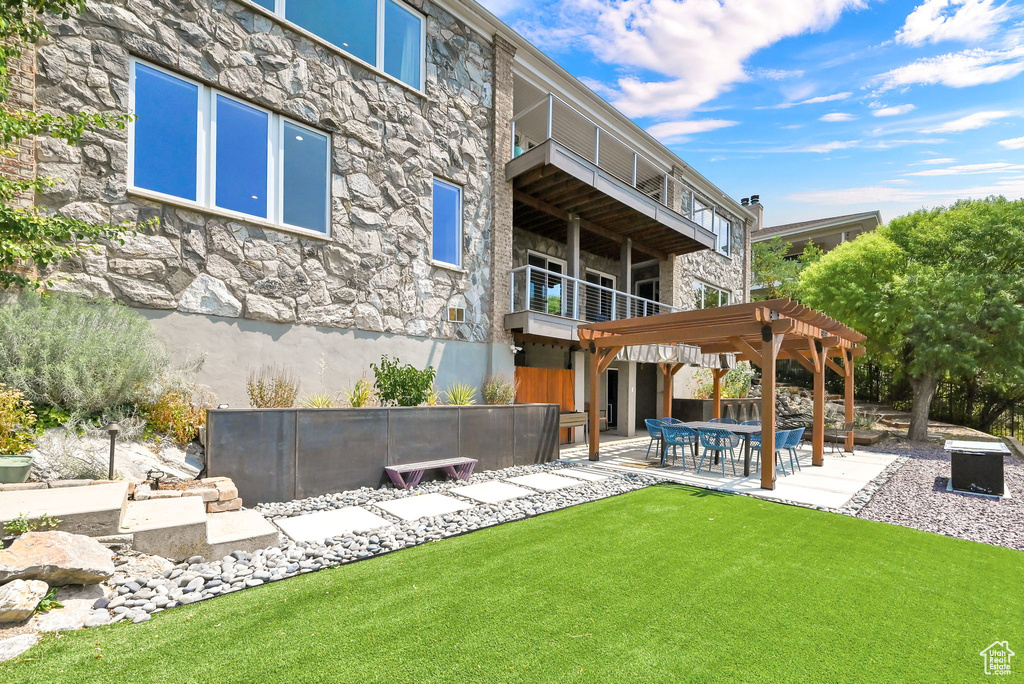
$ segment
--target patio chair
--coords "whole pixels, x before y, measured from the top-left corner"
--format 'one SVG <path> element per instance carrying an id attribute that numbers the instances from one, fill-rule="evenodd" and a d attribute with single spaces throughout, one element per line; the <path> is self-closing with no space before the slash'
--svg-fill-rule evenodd
<path id="1" fill-rule="evenodd" d="M 781 468 L 783 475 L 788 475 L 781 457 L 780 451 L 787 442 L 789 438 L 790 430 L 777 430 L 775 436 L 775 462 L 777 470 Z M 751 458 L 756 462 L 756 470 L 759 471 L 761 466 L 762 444 L 762 435 L 752 435 L 750 447 L 751 451 Z M 756 459 L 754 453 L 754 452 L 756 452 Z"/>
<path id="2" fill-rule="evenodd" d="M 666 424 L 658 419 L 645 419 L 645 424 L 649 433 L 650 439 L 645 457 L 646 461 L 649 457 L 649 452 L 655 441 L 658 440 L 660 445 L 663 441 L 662 427 Z"/>
<path id="3" fill-rule="evenodd" d="M 669 425 L 682 423 L 682 421 L 673 417 L 663 417 L 659 420 L 664 423 Z"/>
<path id="4" fill-rule="evenodd" d="M 743 425 L 752 425 L 759 426 L 763 423 L 759 420 L 747 420 L 749 421 L 744 421 L 740 424 Z"/>
<path id="5" fill-rule="evenodd" d="M 678 447 L 683 447 L 683 468 L 686 469 L 686 447 L 689 446 L 696 467 L 696 448 L 699 441 L 699 436 L 696 430 L 682 425 L 667 424 L 662 427 L 663 440 L 662 465 L 664 466 L 667 456 L 669 446 L 671 446 L 673 455 L 672 462 L 674 466 L 676 460 Z"/>
<path id="6" fill-rule="evenodd" d="M 733 418 L 713 418 L 707 421 L 711 423 L 732 424 L 738 424 L 737 420 Z"/>
<path id="7" fill-rule="evenodd" d="M 836 427 L 826 431 L 830 438 L 830 453 L 834 453 L 838 450 L 843 456 L 847 453 L 845 449 L 845 440 L 847 436 L 854 433 L 854 422 L 846 422 L 842 429 Z"/>
<path id="8" fill-rule="evenodd" d="M 734 474 L 736 474 L 735 463 L 735 449 L 741 444 L 741 438 L 737 435 L 726 430 L 712 429 L 698 429 L 700 441 L 703 450 L 700 461 L 697 467 L 697 472 L 699 473 L 708 454 L 713 453 L 720 457 L 722 465 L 722 475 L 725 476 L 725 454 L 729 455 Z M 709 462 L 709 470 L 713 461 Z"/>
<path id="9" fill-rule="evenodd" d="M 785 444 L 779 444 L 779 448 L 785 448 L 789 453 L 791 465 L 791 470 L 795 471 L 797 469 L 802 470 L 797 452 L 797 448 L 802 440 L 805 428 L 801 427 L 789 431 Z"/>

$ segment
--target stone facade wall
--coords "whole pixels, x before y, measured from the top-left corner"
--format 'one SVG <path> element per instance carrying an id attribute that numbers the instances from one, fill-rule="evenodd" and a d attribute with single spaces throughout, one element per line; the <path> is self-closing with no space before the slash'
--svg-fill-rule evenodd
<path id="1" fill-rule="evenodd" d="M 492 50 L 488 41 L 428 0 L 410 2 L 428 15 L 425 96 L 404 88 L 243 0 L 90 0 L 87 11 L 66 21 L 51 21 L 52 40 L 38 50 L 37 106 L 41 112 L 127 111 L 129 99 L 129 60 L 133 55 L 332 134 L 332 235 L 325 240 L 226 217 L 212 211 L 147 200 L 127 192 L 128 132 L 117 130 L 88 135 L 79 149 L 49 140 L 39 142 L 38 173 L 63 180 L 36 201 L 47 208 L 80 219 L 140 224 L 159 218 L 159 224 L 67 266 L 66 288 L 111 297 L 137 307 L 458 340 L 487 341 L 491 333 L 492 170 Z M 437 267 L 431 263 L 432 176 L 463 185 L 463 271 Z M 446 323 L 448 306 L 465 306 L 465 324 Z"/>
<path id="2" fill-rule="evenodd" d="M 568 254 L 568 247 L 565 243 L 550 239 L 535 233 L 517 228 L 513 228 L 513 268 L 517 268 L 528 264 L 528 255 L 531 250 L 566 262 Z M 618 283 L 620 276 L 620 261 L 589 253 L 581 250 L 580 255 L 580 279 L 585 279 L 586 269 L 592 269 L 615 277 Z"/>
<path id="3" fill-rule="evenodd" d="M 19 58 L 10 62 L 7 75 L 10 80 L 10 94 L 5 106 L 12 110 L 30 111 L 34 108 L 35 94 L 35 47 L 26 48 Z M 13 180 L 35 180 L 35 145 L 32 139 L 23 139 L 10 146 L 10 156 L 0 156 L 0 176 Z M 32 196 L 26 196 L 22 203 L 27 207 L 32 205 Z"/>

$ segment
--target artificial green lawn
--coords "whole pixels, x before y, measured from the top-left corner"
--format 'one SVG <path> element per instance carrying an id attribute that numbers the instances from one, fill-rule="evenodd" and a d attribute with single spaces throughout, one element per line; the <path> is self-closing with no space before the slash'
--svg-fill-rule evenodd
<path id="1" fill-rule="evenodd" d="M 20 659 L 0 667 L 0 682 L 211 682 L 464 682 L 801 681 L 805 682 L 972 681 L 984 679 L 979 651 L 997 639 L 1024 650 L 1024 553 L 847 517 L 680 486 L 665 485 L 312 574 L 159 614 L 143 625 L 120 624 L 48 638 Z"/>

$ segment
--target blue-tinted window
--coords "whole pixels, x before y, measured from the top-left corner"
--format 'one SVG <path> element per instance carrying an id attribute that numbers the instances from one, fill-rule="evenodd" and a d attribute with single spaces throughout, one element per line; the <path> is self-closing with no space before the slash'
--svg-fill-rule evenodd
<path id="1" fill-rule="evenodd" d="M 461 207 L 462 201 L 460 188 L 446 182 L 435 180 L 433 186 L 433 247 L 432 251 L 433 259 L 446 263 L 461 266 Z"/>
<path id="2" fill-rule="evenodd" d="M 134 125 L 134 186 L 190 200 L 197 199 L 198 109 L 199 87 L 141 64 L 135 64 L 135 112 L 137 119 Z"/>
<path id="3" fill-rule="evenodd" d="M 287 0 L 285 8 L 285 18 L 370 64 L 376 64 L 377 10 L 377 0 Z"/>
<path id="4" fill-rule="evenodd" d="M 421 50 L 421 17 L 392 0 L 386 0 L 384 25 L 385 29 L 383 71 L 416 88 L 420 88 Z"/>
<path id="5" fill-rule="evenodd" d="M 283 157 L 283 221 L 287 224 L 326 233 L 328 218 L 327 200 L 328 196 L 328 168 L 329 142 L 326 136 L 313 132 L 285 121 L 283 129 L 284 142 Z"/>
<path id="6" fill-rule="evenodd" d="M 731 230 L 731 225 L 729 221 L 717 215 L 716 220 L 716 231 L 718 242 L 718 249 L 725 254 L 730 254 Z"/>
<path id="7" fill-rule="evenodd" d="M 222 96 L 216 96 L 216 205 L 223 208 L 265 218 L 267 214 L 268 164 L 268 138 L 269 114 Z"/>

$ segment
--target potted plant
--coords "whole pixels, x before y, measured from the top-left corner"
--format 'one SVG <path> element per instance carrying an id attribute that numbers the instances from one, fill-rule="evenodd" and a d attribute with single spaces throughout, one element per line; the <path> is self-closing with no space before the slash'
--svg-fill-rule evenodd
<path id="1" fill-rule="evenodd" d="M 0 385 L 0 483 L 21 483 L 27 481 L 34 457 L 23 455 L 34 447 L 36 417 L 31 404 L 19 390 Z"/>

